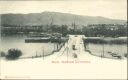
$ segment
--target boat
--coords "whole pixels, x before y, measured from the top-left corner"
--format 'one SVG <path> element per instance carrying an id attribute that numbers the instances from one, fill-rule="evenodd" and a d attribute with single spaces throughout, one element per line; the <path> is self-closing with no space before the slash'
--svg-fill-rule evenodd
<path id="1" fill-rule="evenodd" d="M 31 34 L 27 37 L 48 37 L 52 35 L 45 33 L 38 33 L 36 34 Z"/>
<path id="2" fill-rule="evenodd" d="M 25 43 L 37 43 L 46 42 L 50 42 L 50 38 L 48 37 L 39 38 L 35 37 L 37 38 L 29 38 L 25 39 Z"/>

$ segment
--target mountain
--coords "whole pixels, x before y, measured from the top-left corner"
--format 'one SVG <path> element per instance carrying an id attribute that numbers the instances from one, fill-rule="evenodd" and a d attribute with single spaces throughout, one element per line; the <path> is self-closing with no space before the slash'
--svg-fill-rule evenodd
<path id="1" fill-rule="evenodd" d="M 98 16 L 99 17 L 84 16 L 72 14 L 67 13 L 51 12 L 44 12 L 40 13 L 36 13 L 22 14 L 1 14 L 1 24 L 4 25 L 2 24 L 13 25 L 48 25 L 52 22 L 53 24 L 62 25 L 62 24 L 71 25 L 74 21 L 75 23 L 75 24 L 79 25 L 94 24 L 121 24 L 127 22 L 124 20 L 118 20 L 106 18 Z"/>

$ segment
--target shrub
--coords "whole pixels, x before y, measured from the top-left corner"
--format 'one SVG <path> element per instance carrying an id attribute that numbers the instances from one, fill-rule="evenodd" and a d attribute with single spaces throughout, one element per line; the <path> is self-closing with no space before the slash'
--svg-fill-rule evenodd
<path id="1" fill-rule="evenodd" d="M 8 52 L 7 56 L 6 54 L 6 59 L 10 60 L 14 60 L 19 58 L 22 54 L 22 52 L 20 50 L 16 49 L 9 49 Z"/>
<path id="2" fill-rule="evenodd" d="M 0 52 L 0 57 L 5 57 L 6 56 L 5 52 L 1 51 L 3 52 Z"/>

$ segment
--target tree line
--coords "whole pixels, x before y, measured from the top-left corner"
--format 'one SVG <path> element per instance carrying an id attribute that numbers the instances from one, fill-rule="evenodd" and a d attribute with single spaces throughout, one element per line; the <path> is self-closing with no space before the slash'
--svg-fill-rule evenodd
<path id="1" fill-rule="evenodd" d="M 127 36 L 127 25 L 107 25 L 104 24 L 100 25 L 90 25 L 85 27 L 84 26 L 82 30 L 83 34 L 87 35 L 85 36 L 94 37 L 102 37 L 100 36 L 109 37 L 116 37 Z"/>
<path id="2" fill-rule="evenodd" d="M 81 26 L 83 27 L 79 28 L 80 26 L 77 25 L 76 27 L 78 28 L 74 28 L 73 26 L 71 27 L 68 26 L 70 25 L 35 25 L 31 26 L 29 25 L 25 26 L 15 25 L 6 25 L 2 26 L 1 33 L 2 31 L 2 34 L 10 35 L 17 34 L 29 34 L 31 32 L 44 33 L 42 32 L 51 33 L 60 33 L 64 36 L 66 36 L 68 34 L 80 34 L 92 37 L 98 37 L 102 36 L 109 37 L 114 37 L 127 36 L 127 25 L 123 24 L 124 25 L 120 24 L 122 25 L 116 24 L 117 25 L 113 24 L 95 24 L 97 25 L 93 24 L 94 25 L 90 24 L 92 25 L 83 25 Z"/>

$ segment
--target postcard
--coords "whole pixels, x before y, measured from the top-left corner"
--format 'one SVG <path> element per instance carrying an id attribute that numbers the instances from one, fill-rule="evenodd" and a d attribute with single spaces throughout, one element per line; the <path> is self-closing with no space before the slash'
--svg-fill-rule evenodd
<path id="1" fill-rule="evenodd" d="M 87 80 L 102 79 L 127 80 L 127 60 L 128 56 L 127 47 L 127 0 L 0 0 L 0 79 L 52 79 L 61 79 L 65 80 L 69 79 L 76 80 L 82 79 Z"/>

